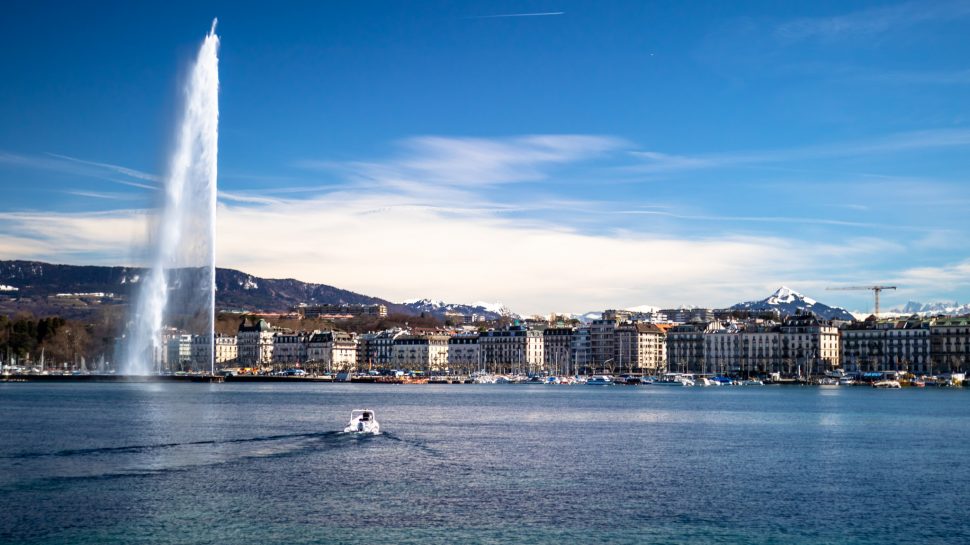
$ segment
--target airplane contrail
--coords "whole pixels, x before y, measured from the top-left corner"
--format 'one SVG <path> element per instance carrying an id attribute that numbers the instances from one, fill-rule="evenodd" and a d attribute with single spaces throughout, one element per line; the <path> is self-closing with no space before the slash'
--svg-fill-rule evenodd
<path id="1" fill-rule="evenodd" d="M 562 15 L 566 12 L 546 12 L 524 13 L 501 14 L 493 15 L 474 16 L 469 18 L 478 19 L 496 18 L 519 17 L 553 16 Z"/>

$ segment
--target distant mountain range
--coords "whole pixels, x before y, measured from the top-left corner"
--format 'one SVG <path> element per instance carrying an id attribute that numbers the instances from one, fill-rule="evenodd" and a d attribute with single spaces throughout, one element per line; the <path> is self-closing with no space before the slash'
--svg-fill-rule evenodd
<path id="1" fill-rule="evenodd" d="M 831 307 L 807 297 L 787 287 L 782 286 L 766 299 L 739 303 L 725 309 L 752 312 L 777 312 L 783 316 L 793 315 L 799 312 L 811 312 L 824 319 L 853 320 L 853 314 L 841 307 Z M 589 312 L 582 314 L 572 314 L 571 317 L 587 323 L 600 317 L 600 312 Z M 625 310 L 646 313 L 659 312 L 662 308 L 649 305 L 641 305 L 634 307 L 630 307 Z M 696 307 L 681 306 L 680 309 L 690 309 Z"/>
<path id="2" fill-rule="evenodd" d="M 970 314 L 970 304 L 965 304 L 961 305 L 956 302 L 944 302 L 922 303 L 911 301 L 902 306 L 894 308 L 884 312 L 881 314 L 889 314 L 905 316 L 910 316 L 914 314 L 921 316 L 935 316 L 939 315 L 954 316 Z"/>
<path id="3" fill-rule="evenodd" d="M 482 316 L 491 321 L 503 317 L 520 318 L 517 314 L 501 303 L 476 302 L 471 304 L 462 304 L 446 303 L 442 301 L 435 301 L 428 299 L 413 300 L 399 303 L 408 308 L 411 312 L 416 314 L 425 313 L 433 315 L 443 319 L 447 314 L 477 315 Z"/>
<path id="4" fill-rule="evenodd" d="M 70 306 L 57 300 L 57 294 L 86 294 L 88 299 L 96 296 L 107 304 L 124 304 L 130 300 L 146 271 L 140 268 L 114 266 L 80 266 L 16 260 L 0 262 L 0 303 L 0 311 L 30 311 L 40 315 L 57 313 L 80 316 L 90 312 L 99 305 L 85 305 L 72 300 Z M 323 284 L 309 283 L 293 279 L 266 279 L 231 269 L 216 268 L 216 302 L 219 309 L 248 311 L 285 312 L 301 304 L 385 304 L 390 312 L 412 315 L 430 314 L 443 319 L 445 312 L 458 312 L 464 314 L 479 314 L 491 319 L 514 314 L 501 304 L 476 303 L 471 305 L 449 304 L 424 300 L 405 303 L 394 303 L 381 298 L 365 295 Z"/>
<path id="5" fill-rule="evenodd" d="M 145 273 L 140 267 L 82 266 L 15 260 L 0 262 L 0 314 L 29 311 L 39 315 L 60 314 L 66 317 L 83 316 L 106 304 L 122 305 L 128 302 Z M 304 282 L 293 279 L 265 279 L 236 270 L 219 268 L 216 275 L 217 305 L 222 310 L 285 312 L 301 304 L 385 304 L 390 312 L 411 315 L 426 314 L 441 318 L 449 313 L 476 314 L 492 320 L 502 317 L 519 318 L 517 314 L 501 303 L 476 302 L 469 304 L 448 303 L 426 299 L 398 303 L 322 284 Z M 777 311 L 783 315 L 809 311 L 825 319 L 852 320 L 854 315 L 842 308 L 829 306 L 807 297 L 787 287 L 782 287 L 765 299 L 740 303 L 728 308 L 747 311 Z M 970 314 L 970 304 L 961 305 L 955 302 L 918 303 L 910 302 L 903 306 L 889 310 L 883 314 L 935 316 Z M 600 311 L 568 315 L 586 323 L 600 317 Z M 68 297 L 58 298 L 57 294 L 88 294 L 87 299 L 99 299 L 94 303 Z M 655 312 L 659 307 L 643 305 L 628 309 L 637 312 Z"/>
<path id="6" fill-rule="evenodd" d="M 854 320 L 853 314 L 840 307 L 831 307 L 801 294 L 787 287 L 783 286 L 765 299 L 740 303 L 732 306 L 730 310 L 738 310 L 758 312 L 769 311 L 776 311 L 784 316 L 793 315 L 799 312 L 811 312 L 821 318 L 828 320 Z"/>

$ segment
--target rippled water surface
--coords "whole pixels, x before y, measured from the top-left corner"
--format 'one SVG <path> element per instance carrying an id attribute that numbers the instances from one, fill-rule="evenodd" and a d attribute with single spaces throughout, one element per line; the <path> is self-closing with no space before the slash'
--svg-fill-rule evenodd
<path id="1" fill-rule="evenodd" d="M 343 544 L 450 543 L 970 543 L 970 392 L 959 390 L 877 390 L 862 388 L 738 387 L 704 388 L 479 385 L 215 384 L 0 384 L 0 543 L 338 543 Z M 385 433 L 377 437 L 340 434 L 352 408 L 374 408 Z"/>

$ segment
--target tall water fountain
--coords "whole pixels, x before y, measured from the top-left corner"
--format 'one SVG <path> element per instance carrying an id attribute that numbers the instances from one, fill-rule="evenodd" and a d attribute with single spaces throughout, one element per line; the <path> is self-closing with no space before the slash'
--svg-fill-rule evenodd
<path id="1" fill-rule="evenodd" d="M 151 267 L 141 281 L 122 351 L 122 372 L 131 375 L 145 375 L 159 373 L 160 356 L 165 348 L 162 337 L 169 331 L 203 336 L 209 343 L 208 362 L 202 363 L 193 357 L 192 369 L 214 372 L 215 276 L 215 232 L 217 189 L 218 115 L 218 37 L 215 33 L 216 20 L 212 27 L 202 44 L 184 88 L 184 108 L 176 134 L 175 145 L 163 184 L 158 212 L 151 227 Z"/>

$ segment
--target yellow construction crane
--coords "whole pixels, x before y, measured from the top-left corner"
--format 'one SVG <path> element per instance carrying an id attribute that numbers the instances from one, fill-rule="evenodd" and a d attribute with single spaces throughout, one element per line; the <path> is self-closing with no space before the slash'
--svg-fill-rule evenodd
<path id="1" fill-rule="evenodd" d="M 896 286 L 888 286 L 877 285 L 873 286 L 861 286 L 839 287 L 830 287 L 825 289 L 836 291 L 861 290 L 871 290 L 874 294 L 874 314 L 877 318 L 879 317 L 880 303 L 880 293 L 884 290 L 893 290 L 897 289 Z"/>

